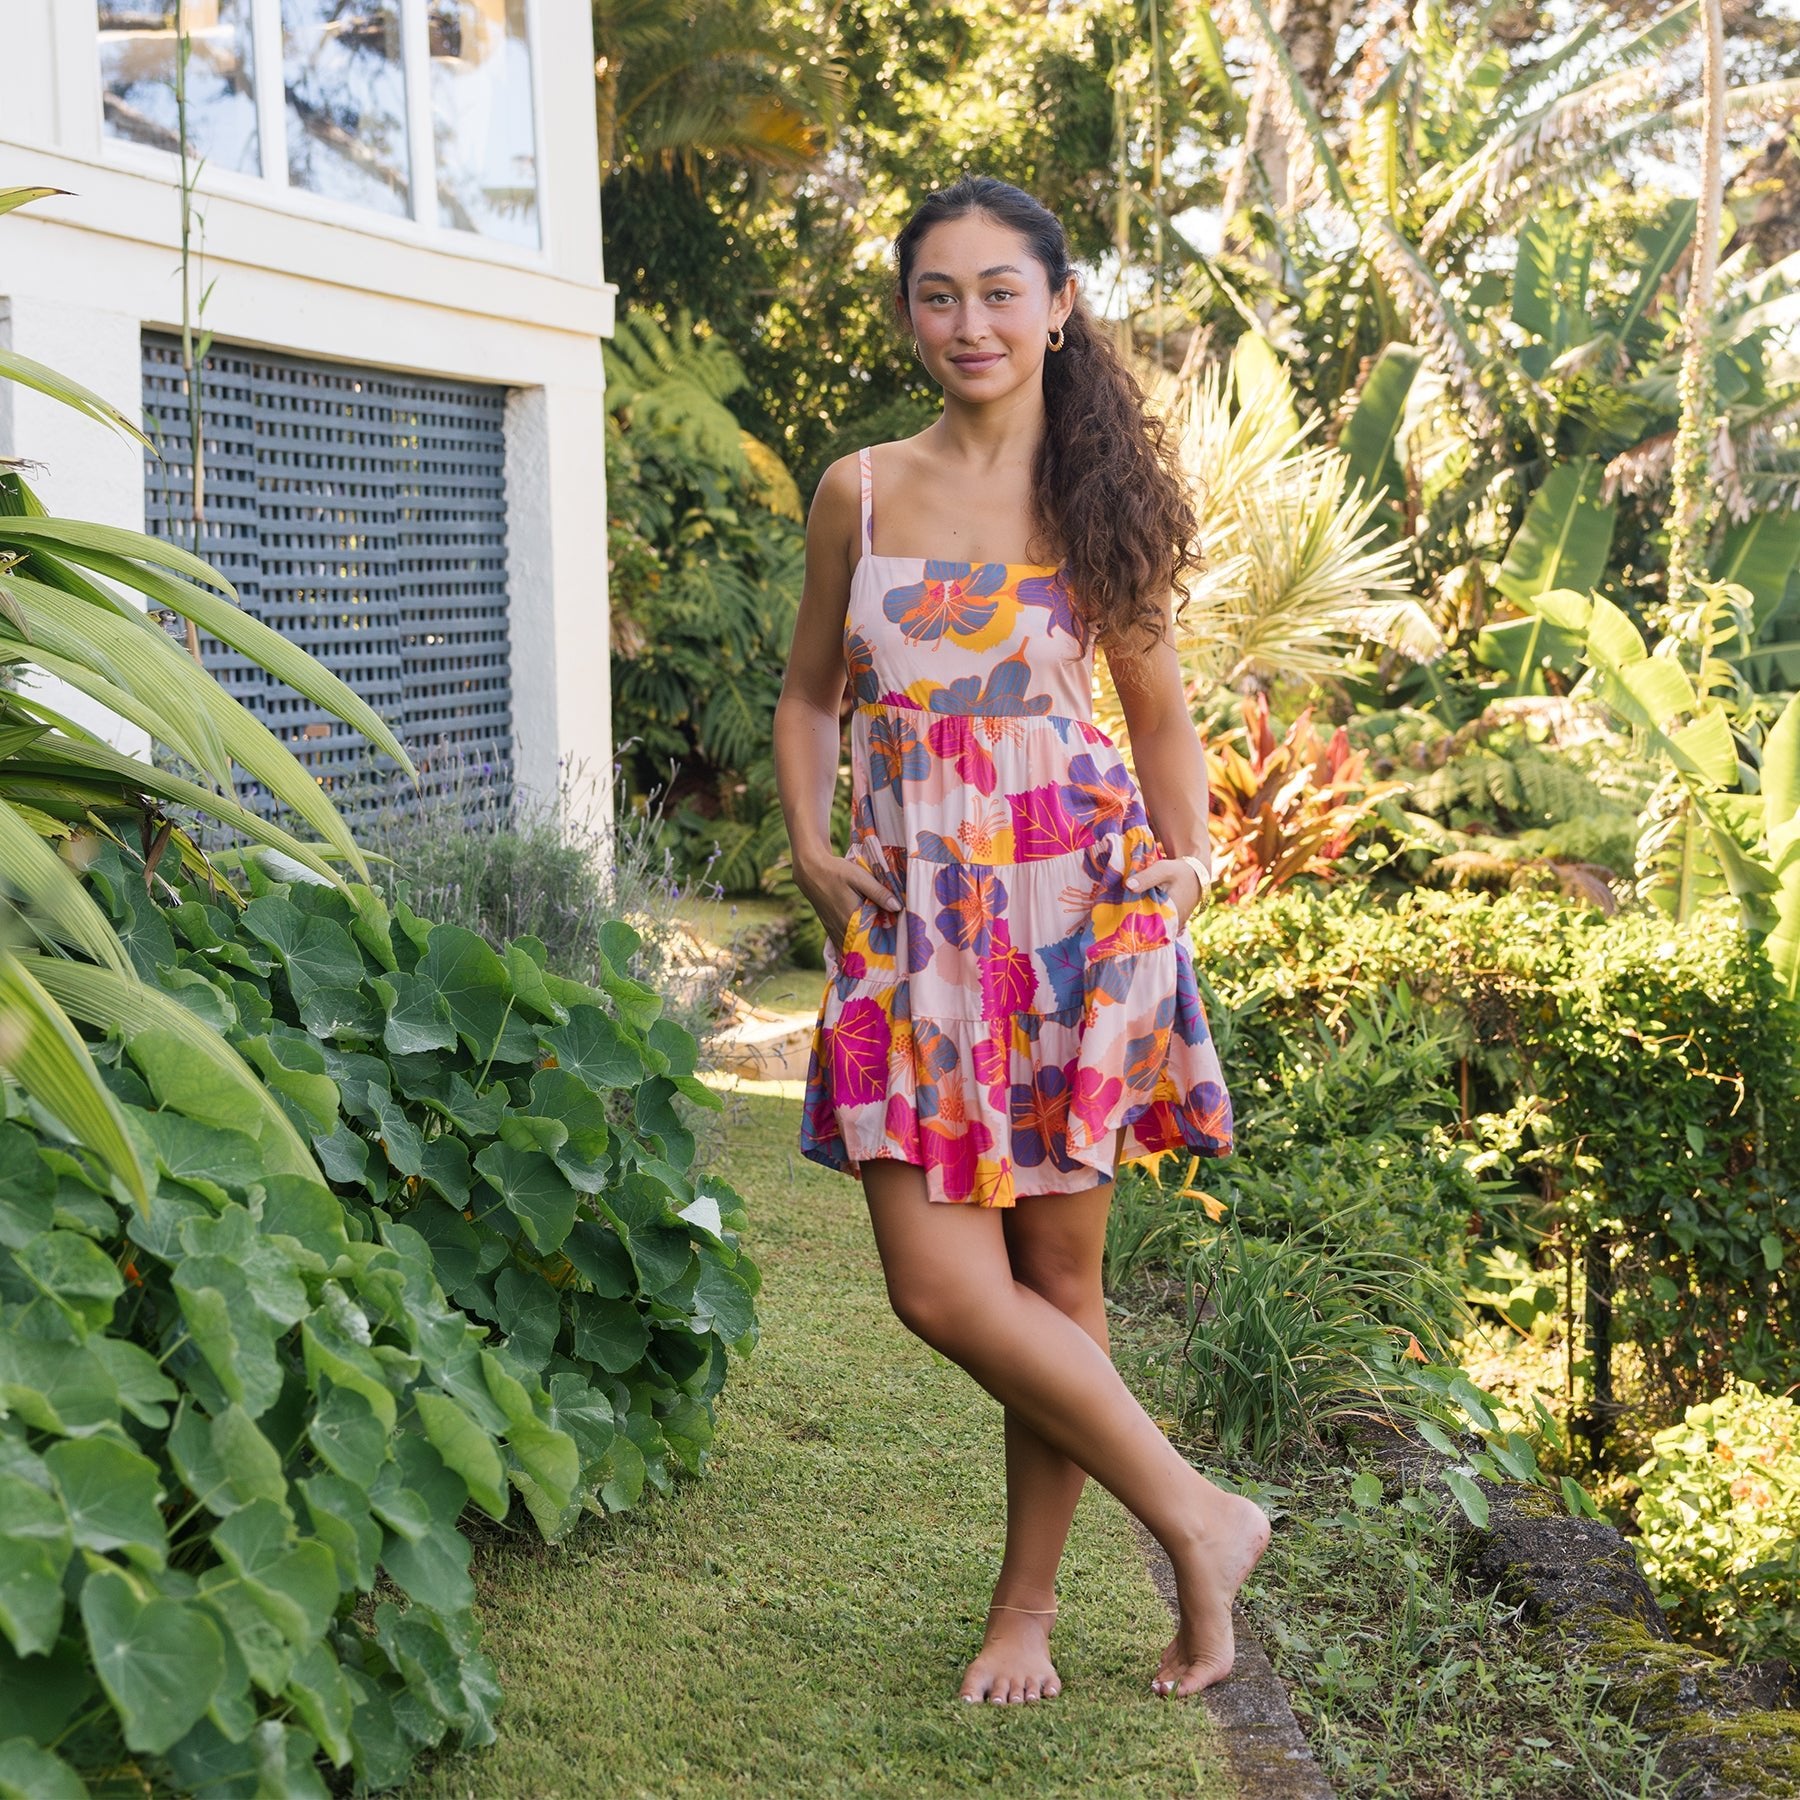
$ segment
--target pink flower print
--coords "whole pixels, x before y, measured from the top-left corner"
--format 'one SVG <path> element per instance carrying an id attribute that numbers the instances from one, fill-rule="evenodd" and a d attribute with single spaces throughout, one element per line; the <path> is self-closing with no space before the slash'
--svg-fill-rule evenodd
<path id="1" fill-rule="evenodd" d="M 851 1000 L 844 1008 L 830 1037 L 832 1084 L 839 1106 L 855 1106 L 884 1099 L 891 1028 L 880 1002 L 866 997 Z"/>
<path id="2" fill-rule="evenodd" d="M 934 883 L 935 897 L 943 904 L 936 917 L 937 928 L 952 948 L 973 950 L 978 956 L 988 953 L 993 926 L 1003 913 L 1007 902 L 1006 889 L 991 869 L 978 865 L 952 864 L 939 870 Z"/>
<path id="3" fill-rule="evenodd" d="M 939 1169 L 946 1199 L 966 1202 L 976 1194 L 978 1166 L 982 1153 L 993 1147 L 991 1133 L 981 1121 L 933 1121 L 924 1122 L 921 1144 L 924 1167 Z"/>
<path id="4" fill-rule="evenodd" d="M 997 1033 L 975 1041 L 971 1047 L 970 1066 L 976 1081 L 992 1093 L 999 1089 L 1002 1094 L 1007 1083 L 1010 1060 L 1009 1046 L 1003 1034 Z"/>
<path id="5" fill-rule="evenodd" d="M 1031 956 L 1012 944 L 1005 920 L 996 920 L 988 952 L 980 958 L 982 1016 L 986 1019 L 1003 1019 L 1028 1010 L 1036 993 L 1036 976 Z"/>
<path id="6" fill-rule="evenodd" d="M 886 1138 L 905 1154 L 907 1160 L 918 1161 L 920 1155 L 918 1117 L 915 1109 L 905 1095 L 896 1093 L 889 1097 L 884 1126 Z"/>
<path id="7" fill-rule="evenodd" d="M 1055 782 L 1008 796 L 1013 819 L 1015 859 L 1021 862 L 1063 855 L 1082 847 L 1089 839 L 1064 805 L 1063 793 Z"/>
<path id="8" fill-rule="evenodd" d="M 998 603 L 995 596 L 1004 583 L 1005 565 L 957 563 L 935 560 L 926 561 L 923 580 L 889 590 L 883 601 L 884 617 L 900 626 L 903 635 L 914 642 L 938 643 L 946 635 L 978 633 L 994 616 Z"/>
<path id="9" fill-rule="evenodd" d="M 954 715 L 934 720 L 928 729 L 927 738 L 931 752 L 941 760 L 949 762 L 960 779 L 984 795 L 992 794 L 997 782 L 996 764 L 986 745 L 980 741 L 971 715 Z"/>
<path id="10" fill-rule="evenodd" d="M 905 781 L 922 779 L 931 767 L 930 755 L 910 719 L 884 712 L 874 720 L 869 732 L 869 782 L 871 794 L 893 789 L 897 797 L 902 794 Z"/>
<path id="11" fill-rule="evenodd" d="M 1124 1085 L 1120 1077 L 1107 1075 L 1092 1066 L 1076 1070 L 1070 1098 L 1070 1113 L 1083 1129 L 1085 1142 L 1096 1143 L 1107 1128 L 1108 1117 L 1123 1095 Z"/>

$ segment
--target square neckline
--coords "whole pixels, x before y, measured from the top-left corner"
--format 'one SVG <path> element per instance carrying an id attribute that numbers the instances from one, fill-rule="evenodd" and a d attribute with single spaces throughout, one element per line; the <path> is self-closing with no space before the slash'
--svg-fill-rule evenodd
<path id="1" fill-rule="evenodd" d="M 935 561 L 970 569 L 998 567 L 1008 572 L 1026 571 L 1042 575 L 1059 575 L 1066 564 L 1047 565 L 1028 562 L 1007 562 L 990 559 L 975 560 L 934 555 L 926 556 L 875 552 L 872 547 L 873 506 L 872 501 L 872 445 L 858 450 L 861 503 L 861 553 L 852 573 L 852 580 L 869 560 L 923 564 Z"/>

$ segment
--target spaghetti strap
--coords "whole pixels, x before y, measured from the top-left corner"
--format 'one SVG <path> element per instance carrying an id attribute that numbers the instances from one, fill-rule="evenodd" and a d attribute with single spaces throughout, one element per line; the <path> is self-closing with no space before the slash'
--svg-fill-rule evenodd
<path id="1" fill-rule="evenodd" d="M 872 555 L 872 462 L 870 448 L 864 447 L 858 451 L 860 480 L 862 541 L 864 553 Z"/>

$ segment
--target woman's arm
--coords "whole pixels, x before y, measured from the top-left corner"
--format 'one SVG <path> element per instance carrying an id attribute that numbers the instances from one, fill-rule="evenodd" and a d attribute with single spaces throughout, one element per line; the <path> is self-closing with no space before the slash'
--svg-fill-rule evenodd
<path id="1" fill-rule="evenodd" d="M 781 693 L 774 712 L 773 747 L 777 786 L 789 838 L 794 878 L 834 941 L 841 940 L 857 905 L 866 898 L 892 904 L 892 897 L 879 879 L 859 862 L 836 854 L 831 845 L 830 816 L 839 765 L 841 704 L 846 678 L 843 637 L 852 568 L 851 555 L 860 523 L 860 480 L 855 457 L 845 457 L 832 464 L 822 477 L 809 512 L 804 582 Z"/>
<path id="2" fill-rule="evenodd" d="M 1165 596 L 1162 635 L 1152 648 L 1130 654 L 1108 654 L 1108 663 L 1124 713 L 1133 760 L 1149 823 L 1167 856 L 1145 865 L 1131 885 L 1137 888 L 1167 882 L 1193 894 L 1182 916 L 1187 918 L 1201 901 L 1201 886 L 1191 867 L 1179 858 L 1197 854 L 1209 872 L 1212 866 L 1207 766 L 1201 741 L 1188 711 L 1175 644 L 1170 600 Z"/>

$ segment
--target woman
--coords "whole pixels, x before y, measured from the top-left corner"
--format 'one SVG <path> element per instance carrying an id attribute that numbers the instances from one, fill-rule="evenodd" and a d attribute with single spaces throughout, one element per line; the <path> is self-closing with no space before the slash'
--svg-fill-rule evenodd
<path id="1" fill-rule="evenodd" d="M 1205 760 L 1181 693 L 1169 596 L 1186 569 L 1194 516 L 1142 394 L 1080 298 L 1061 226 L 1038 202 L 1005 182 L 969 176 L 927 199 L 897 239 L 896 310 L 945 400 L 941 416 L 918 436 L 841 458 L 822 477 L 809 516 L 805 583 L 775 727 L 776 766 L 797 881 L 826 927 L 828 983 L 813 1044 L 801 1138 L 804 1155 L 862 1179 L 891 1302 L 907 1327 L 964 1368 L 1004 1405 L 1008 1510 L 1006 1544 L 983 1644 L 960 1687 L 965 1701 L 1028 1702 L 1060 1691 L 1048 1650 L 1058 1565 L 1085 1476 L 1099 1480 L 1151 1529 L 1174 1563 L 1182 1620 L 1151 1685 L 1158 1693 L 1189 1695 L 1230 1673 L 1232 1598 L 1268 1542 L 1268 1517 L 1191 1469 L 1126 1389 L 1109 1358 L 1100 1268 L 1113 1173 L 1120 1159 L 1180 1146 L 1210 1157 L 1231 1149 L 1231 1112 L 1198 994 L 1184 927 L 1211 880 Z M 1094 644 L 1104 646 L 1123 703 L 1142 794 L 1110 739 L 1090 721 Z M 829 828 L 845 677 L 852 687 L 853 832 L 848 856 L 833 853 Z"/>

